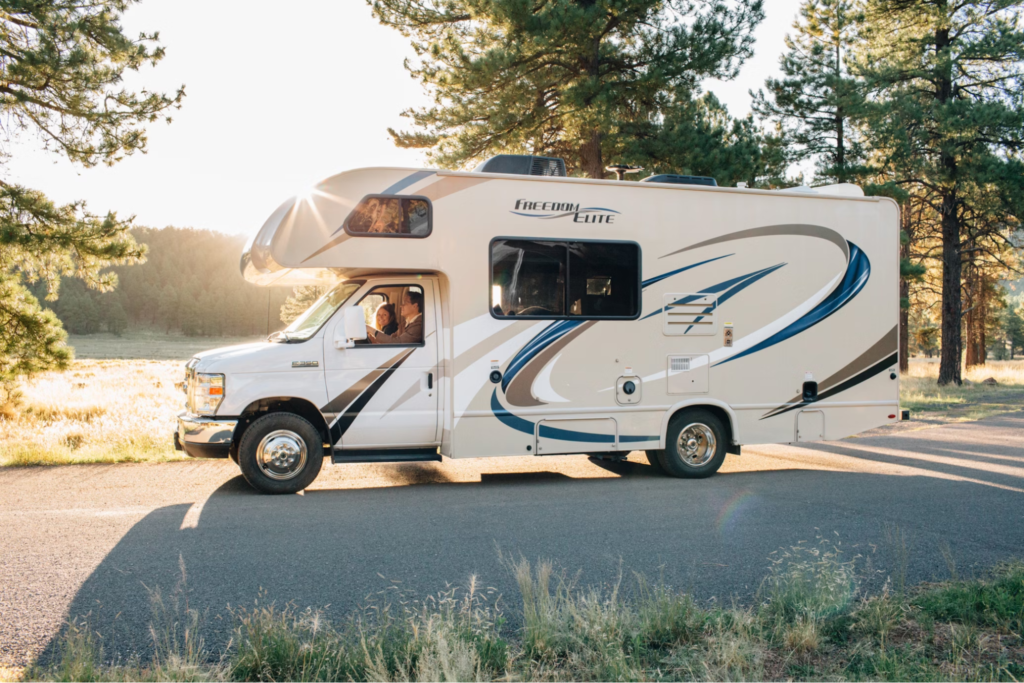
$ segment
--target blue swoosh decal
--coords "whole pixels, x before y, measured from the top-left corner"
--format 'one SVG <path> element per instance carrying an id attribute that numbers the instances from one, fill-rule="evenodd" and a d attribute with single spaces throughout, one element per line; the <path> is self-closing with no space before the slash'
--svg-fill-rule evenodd
<path id="1" fill-rule="evenodd" d="M 755 345 L 735 355 L 718 362 L 713 367 L 738 359 L 782 342 L 806 330 L 823 321 L 851 301 L 866 285 L 870 276 L 870 262 L 866 254 L 854 243 L 848 242 L 850 250 L 850 261 L 840 285 L 813 309 L 787 327 Z"/>
<path id="2" fill-rule="evenodd" d="M 675 275 L 708 263 L 732 256 L 733 254 L 728 254 L 723 256 L 713 258 L 703 261 L 668 272 L 643 281 L 641 284 L 643 289 Z"/>
<path id="3" fill-rule="evenodd" d="M 517 353 L 510 362 L 503 377 L 501 385 L 504 392 L 515 376 L 529 361 L 549 345 L 582 324 L 585 320 L 564 320 L 554 322 L 532 339 L 521 349 Z M 723 256 L 712 258 L 671 271 L 642 282 L 642 289 L 675 275 L 708 263 L 735 255 L 729 254 Z M 753 276 L 758 273 L 744 275 L 740 279 Z"/>
<path id="4" fill-rule="evenodd" d="M 563 320 L 554 322 L 529 341 L 513 358 L 507 368 L 501 383 L 504 392 L 508 385 L 517 373 L 535 356 L 552 343 L 585 322 L 585 320 Z"/>
<path id="5" fill-rule="evenodd" d="M 588 443 L 614 443 L 616 436 L 605 434 L 595 434 L 553 427 L 541 424 L 539 431 L 539 437 L 568 441 L 572 441 Z M 513 429 L 532 436 L 535 432 L 535 423 L 520 417 L 503 408 L 497 396 L 497 390 L 492 391 L 491 409 L 495 416 L 504 424 Z M 625 436 L 619 435 L 619 443 L 635 443 L 659 440 L 660 436 Z"/>
<path id="6" fill-rule="evenodd" d="M 730 279 L 700 290 L 700 294 L 712 294 L 728 290 L 718 298 L 717 304 L 723 303 L 747 287 L 771 273 L 787 264 L 782 263 Z M 695 294 L 687 296 L 673 302 L 673 304 L 687 303 L 699 299 L 700 295 Z M 643 320 L 662 313 L 665 309 L 662 307 L 640 319 Z M 708 307 L 702 313 L 710 313 L 713 307 Z"/>

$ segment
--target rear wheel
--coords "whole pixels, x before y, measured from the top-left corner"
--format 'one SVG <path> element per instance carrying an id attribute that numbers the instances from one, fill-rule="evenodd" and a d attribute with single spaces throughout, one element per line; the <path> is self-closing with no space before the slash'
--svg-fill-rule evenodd
<path id="1" fill-rule="evenodd" d="M 664 475 L 666 473 L 660 462 L 660 457 L 664 450 L 652 450 L 654 449 L 645 451 L 645 456 L 654 473 L 658 475 Z"/>
<path id="2" fill-rule="evenodd" d="M 713 413 L 703 409 L 693 409 L 684 411 L 673 418 L 669 425 L 666 441 L 666 448 L 659 452 L 658 459 L 666 473 L 676 477 L 689 478 L 703 478 L 711 476 L 722 466 L 726 453 L 727 432 L 720 418 Z"/>
<path id="3" fill-rule="evenodd" d="M 282 412 L 268 414 L 254 421 L 243 434 L 238 451 L 239 466 L 244 477 L 251 486 L 264 493 L 295 493 L 304 489 L 312 483 L 321 469 L 323 457 L 323 441 L 319 432 L 305 419 L 295 414 Z"/>

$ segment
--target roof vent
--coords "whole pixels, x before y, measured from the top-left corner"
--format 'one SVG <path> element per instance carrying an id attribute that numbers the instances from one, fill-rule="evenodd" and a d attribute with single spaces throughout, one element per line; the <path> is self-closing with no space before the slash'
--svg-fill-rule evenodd
<path id="1" fill-rule="evenodd" d="M 503 154 L 494 156 L 486 160 L 473 169 L 473 172 L 482 173 L 494 173 L 539 176 L 552 176 L 565 177 L 566 173 L 564 160 L 557 158 L 544 157 L 525 155 L 511 155 Z"/>
<path id="2" fill-rule="evenodd" d="M 640 182 L 665 183 L 674 184 L 699 185 L 706 186 L 717 187 L 717 181 L 711 177 L 669 174 L 659 174 L 650 176 L 641 180 Z"/>

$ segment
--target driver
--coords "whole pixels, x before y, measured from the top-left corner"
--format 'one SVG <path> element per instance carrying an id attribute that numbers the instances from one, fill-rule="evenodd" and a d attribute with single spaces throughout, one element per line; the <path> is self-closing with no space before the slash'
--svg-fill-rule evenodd
<path id="1" fill-rule="evenodd" d="M 401 333 L 393 334 L 386 334 L 367 325 L 368 338 L 372 344 L 420 344 L 423 339 L 423 323 L 422 318 L 423 296 L 422 292 L 410 290 L 405 293 L 400 310 L 405 323 L 405 328 Z"/>

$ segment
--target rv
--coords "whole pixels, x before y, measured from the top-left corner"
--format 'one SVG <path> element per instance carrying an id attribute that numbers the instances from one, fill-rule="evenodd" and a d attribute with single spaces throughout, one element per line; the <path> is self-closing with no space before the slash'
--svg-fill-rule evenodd
<path id="1" fill-rule="evenodd" d="M 233 459 L 251 486 L 270 493 L 298 492 L 314 481 L 326 457 L 334 463 L 434 461 L 449 458 L 575 454 L 614 460 L 642 450 L 655 470 L 676 477 L 707 478 L 744 445 L 839 439 L 898 419 L 898 206 L 888 198 L 867 197 L 854 185 L 780 191 L 717 187 L 708 179 L 660 175 L 637 182 L 566 177 L 561 160 L 500 155 L 469 172 L 374 167 L 344 172 L 281 204 L 247 245 L 240 261 L 245 279 L 264 286 L 319 284 L 330 288 L 303 315 L 265 341 L 199 353 L 186 364 L 186 410 L 179 415 L 174 445 L 193 457 Z"/>

